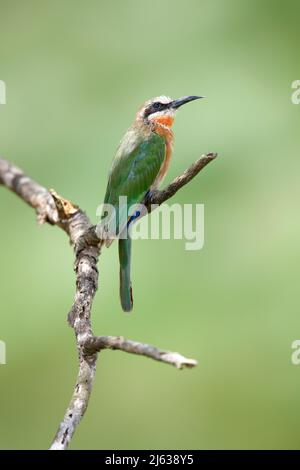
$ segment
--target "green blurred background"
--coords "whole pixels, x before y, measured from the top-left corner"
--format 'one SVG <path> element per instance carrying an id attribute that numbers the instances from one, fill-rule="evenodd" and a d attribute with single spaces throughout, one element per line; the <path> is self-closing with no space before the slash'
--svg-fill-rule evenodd
<path id="1" fill-rule="evenodd" d="M 163 364 L 117 352 L 102 353 L 89 409 L 73 440 L 71 448 L 157 449 L 298 448 L 300 411 L 299 399 L 300 367 L 291 364 L 291 342 L 300 337 L 299 285 L 300 231 L 299 202 L 299 141 L 300 107 L 291 103 L 291 82 L 300 78 L 299 47 L 299 22 L 300 6 L 298 1 L 218 0 L 158 1 L 0 0 L 0 78 L 7 84 L 7 104 L 0 107 L 0 154 L 11 160 L 46 187 L 52 187 L 87 210 L 95 222 L 97 205 L 102 201 L 108 169 L 117 144 L 134 117 L 137 107 L 146 99 L 163 93 L 175 97 L 190 94 L 204 94 L 207 99 L 185 107 L 177 117 L 175 151 L 167 182 L 180 173 L 203 152 L 218 151 L 221 157 L 176 195 L 172 202 L 205 204 L 205 246 L 201 252 L 184 251 L 184 241 L 135 241 L 133 257 L 134 314 L 124 315 L 119 307 L 117 245 L 104 252 L 100 262 L 100 287 L 93 310 L 94 333 L 120 335 L 179 351 L 200 361 L 195 370 L 179 371 Z M 0 187 L 1 244 L 0 297 L 0 338 L 7 343 L 7 365 L 0 365 L 0 448 L 48 448 L 67 405 L 76 376 L 77 364 L 73 333 L 65 321 L 74 294 L 73 253 L 63 232 L 50 226 L 36 227 L 34 212 L 12 194 Z"/>

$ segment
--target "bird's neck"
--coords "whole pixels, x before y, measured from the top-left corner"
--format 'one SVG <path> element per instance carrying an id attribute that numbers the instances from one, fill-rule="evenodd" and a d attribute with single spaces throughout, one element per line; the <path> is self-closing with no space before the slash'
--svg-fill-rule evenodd
<path id="1" fill-rule="evenodd" d="M 172 145 L 174 136 L 171 127 L 172 124 L 168 125 L 165 121 L 169 118 L 162 118 L 161 120 L 157 120 L 152 123 L 152 131 L 164 137 L 166 142 L 167 143 L 171 145 Z M 173 119 L 172 122 L 173 124 Z"/>
<path id="2" fill-rule="evenodd" d="M 146 121 L 142 119 L 137 121 L 136 124 L 145 135 L 145 136 L 150 134 L 153 132 L 164 137 L 167 146 L 172 146 L 173 142 L 174 135 L 171 128 L 174 120 L 171 116 L 162 116 L 153 121 Z"/>
<path id="3" fill-rule="evenodd" d="M 163 136 L 165 141 L 166 149 L 165 158 L 156 179 L 153 184 L 152 188 L 156 189 L 162 182 L 165 177 L 169 167 L 172 158 L 173 142 L 174 135 L 171 129 L 173 123 L 173 119 L 171 118 L 167 121 L 168 118 L 163 118 L 152 122 L 152 131 L 159 135 Z"/>

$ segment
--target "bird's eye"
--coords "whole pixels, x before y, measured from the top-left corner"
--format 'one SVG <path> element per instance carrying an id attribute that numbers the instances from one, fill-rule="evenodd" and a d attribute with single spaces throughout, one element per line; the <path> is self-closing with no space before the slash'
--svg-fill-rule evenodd
<path id="1" fill-rule="evenodd" d="M 154 110 L 160 110 L 161 108 L 161 103 L 159 102 L 154 102 L 152 106 Z"/>
<path id="2" fill-rule="evenodd" d="M 144 116 L 146 118 L 153 113 L 155 113 L 164 109 L 165 106 L 160 102 L 154 102 L 151 104 L 145 109 Z"/>

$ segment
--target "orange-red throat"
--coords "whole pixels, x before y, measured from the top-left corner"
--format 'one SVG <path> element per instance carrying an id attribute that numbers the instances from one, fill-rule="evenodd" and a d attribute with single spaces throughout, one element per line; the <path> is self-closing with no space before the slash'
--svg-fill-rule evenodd
<path id="1" fill-rule="evenodd" d="M 174 121 L 174 116 L 172 115 L 159 115 L 161 116 L 154 117 L 152 122 L 159 125 L 160 126 L 165 126 L 169 128 L 169 130 L 172 126 Z"/>
<path id="2" fill-rule="evenodd" d="M 170 115 L 164 115 L 158 116 L 153 119 L 152 122 L 154 125 L 154 129 L 156 133 L 163 136 L 165 140 L 166 148 L 166 152 L 164 161 L 162 165 L 155 181 L 153 185 L 154 188 L 157 188 L 163 180 L 168 170 L 171 161 L 173 146 L 173 133 L 171 129 L 174 121 L 174 117 Z"/>

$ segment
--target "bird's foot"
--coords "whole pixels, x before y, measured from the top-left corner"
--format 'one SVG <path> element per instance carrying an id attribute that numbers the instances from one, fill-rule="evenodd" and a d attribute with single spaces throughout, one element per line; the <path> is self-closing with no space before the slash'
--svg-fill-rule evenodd
<path id="1" fill-rule="evenodd" d="M 146 205 L 151 203 L 153 199 L 153 197 L 157 190 L 155 189 L 149 189 L 145 195 L 144 200 Z"/>

